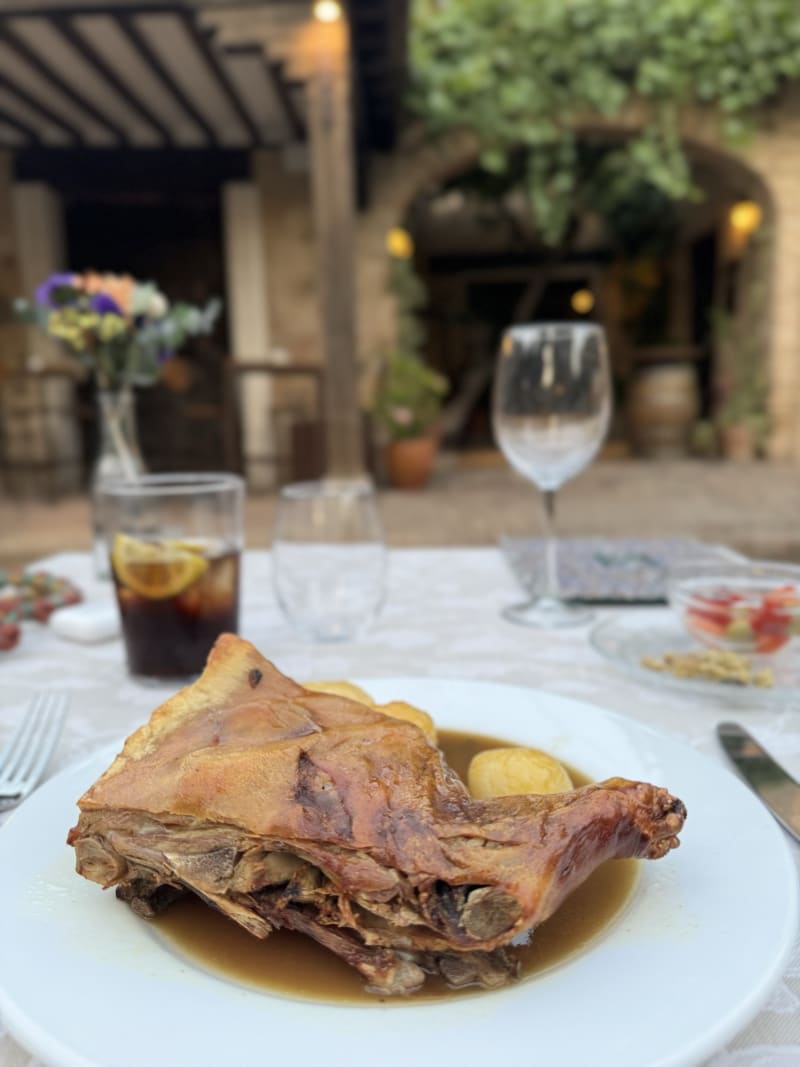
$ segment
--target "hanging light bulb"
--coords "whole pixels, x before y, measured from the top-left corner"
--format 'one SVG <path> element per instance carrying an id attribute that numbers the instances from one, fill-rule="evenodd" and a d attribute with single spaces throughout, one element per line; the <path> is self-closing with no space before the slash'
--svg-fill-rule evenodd
<path id="1" fill-rule="evenodd" d="M 761 225 L 763 218 L 763 210 L 757 202 L 752 200 L 743 200 L 733 204 L 729 211 L 729 221 L 732 229 L 738 234 L 746 238 L 756 231 Z"/>
<path id="2" fill-rule="evenodd" d="M 577 314 L 585 315 L 590 313 L 593 309 L 595 305 L 595 299 L 593 293 L 588 288 L 580 288 L 572 293 L 570 300 L 570 304 L 573 311 Z"/>
<path id="3" fill-rule="evenodd" d="M 342 9 L 338 0 L 316 0 L 313 6 L 313 15 L 319 21 L 327 23 L 338 21 L 342 16 Z"/>

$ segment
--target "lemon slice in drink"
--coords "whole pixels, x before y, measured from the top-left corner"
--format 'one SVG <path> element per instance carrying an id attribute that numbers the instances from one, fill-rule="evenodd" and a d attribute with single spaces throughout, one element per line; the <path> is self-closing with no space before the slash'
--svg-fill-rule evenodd
<path id="1" fill-rule="evenodd" d="M 164 599 L 180 594 L 208 570 L 209 563 L 194 546 L 190 548 L 180 541 L 144 542 L 119 532 L 114 539 L 111 554 L 113 568 L 119 582 L 129 589 L 148 599 Z"/>

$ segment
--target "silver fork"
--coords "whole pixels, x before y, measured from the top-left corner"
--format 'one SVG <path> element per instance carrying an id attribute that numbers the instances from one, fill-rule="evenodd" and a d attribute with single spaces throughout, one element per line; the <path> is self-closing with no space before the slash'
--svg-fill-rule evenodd
<path id="1" fill-rule="evenodd" d="M 21 802 L 36 786 L 59 739 L 67 710 L 68 697 L 61 693 L 41 692 L 34 697 L 20 724 L 0 754 L 0 810 L 5 810 Z"/>

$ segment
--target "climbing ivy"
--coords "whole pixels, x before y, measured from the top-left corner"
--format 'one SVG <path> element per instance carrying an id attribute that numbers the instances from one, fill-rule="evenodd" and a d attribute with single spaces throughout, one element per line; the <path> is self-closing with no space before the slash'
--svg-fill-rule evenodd
<path id="1" fill-rule="evenodd" d="M 636 101 L 646 108 L 648 120 L 639 133 L 603 153 L 595 178 L 614 183 L 620 196 L 626 184 L 648 183 L 672 201 L 698 196 L 680 137 L 681 109 L 691 104 L 714 107 L 725 139 L 740 144 L 753 132 L 763 105 L 775 100 L 789 80 L 800 78 L 800 0 L 416 0 L 412 12 L 411 53 L 411 106 L 433 135 L 468 129 L 477 139 L 482 170 L 498 177 L 521 173 L 541 235 L 551 244 L 558 243 L 579 203 L 601 187 L 599 181 L 586 179 L 574 124 L 587 116 L 610 119 Z"/>

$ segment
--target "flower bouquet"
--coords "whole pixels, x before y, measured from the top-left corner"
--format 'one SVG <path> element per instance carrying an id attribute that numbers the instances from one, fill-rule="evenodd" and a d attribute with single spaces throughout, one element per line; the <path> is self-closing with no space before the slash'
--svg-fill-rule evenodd
<path id="1" fill-rule="evenodd" d="M 92 372 L 99 388 L 116 390 L 126 386 L 155 384 L 159 376 L 162 364 L 192 336 L 211 332 L 221 306 L 220 300 L 213 299 L 203 309 L 184 303 L 171 304 L 153 282 L 141 282 L 128 275 L 86 272 L 81 274 L 57 273 L 50 276 L 36 289 L 35 301 L 20 299 L 15 302 L 15 312 L 20 320 L 39 326 L 52 337 L 65 343 L 81 364 Z"/>
<path id="2" fill-rule="evenodd" d="M 222 304 L 215 298 L 201 308 L 184 303 L 171 304 L 154 283 L 138 281 L 130 275 L 90 272 L 78 273 L 54 273 L 36 289 L 35 300 L 18 299 L 14 305 L 17 319 L 42 328 L 49 336 L 64 343 L 79 364 L 92 373 L 98 390 L 100 445 L 92 476 L 93 503 L 99 486 L 115 477 L 137 478 L 144 470 L 138 447 L 133 402 L 133 386 L 151 386 L 158 380 L 164 363 L 192 336 L 211 332 Z M 95 505 L 95 563 L 98 574 L 105 573 L 105 549 L 102 543 L 101 521 Z"/>
<path id="3" fill-rule="evenodd" d="M 141 468 L 133 425 L 132 386 L 150 386 L 158 380 L 163 364 L 192 336 L 211 332 L 222 303 L 214 298 L 202 309 L 183 303 L 171 304 L 154 283 L 138 281 L 129 275 L 89 272 L 52 274 L 37 288 L 34 300 L 17 299 L 14 312 L 20 320 L 40 327 L 50 336 L 64 343 L 79 363 L 93 374 L 99 393 L 102 438 L 108 438 L 109 448 L 101 447 L 100 466 L 104 463 L 106 470 L 95 474 L 134 476 Z"/>

